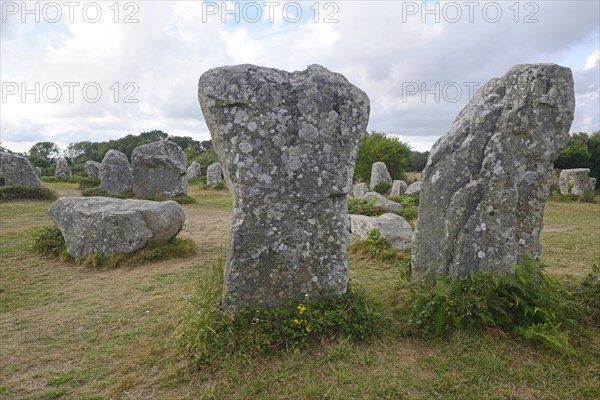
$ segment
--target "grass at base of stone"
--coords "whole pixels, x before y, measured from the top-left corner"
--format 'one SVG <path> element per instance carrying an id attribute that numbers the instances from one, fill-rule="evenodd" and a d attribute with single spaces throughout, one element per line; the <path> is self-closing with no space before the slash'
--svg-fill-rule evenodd
<path id="1" fill-rule="evenodd" d="M 40 178 L 42 182 L 53 183 L 76 183 L 81 185 L 79 186 L 84 186 L 88 187 L 93 184 L 97 183 L 99 181 L 83 176 L 74 175 L 70 176 L 41 176 Z"/>
<path id="2" fill-rule="evenodd" d="M 217 366 L 229 358 L 238 356 L 249 357 L 297 348 L 305 348 L 323 338 L 357 341 L 363 341 L 381 332 L 386 323 L 381 312 L 381 306 L 368 297 L 364 291 L 348 289 L 346 293 L 341 295 L 329 295 L 324 293 L 320 298 L 308 302 L 304 299 L 290 300 L 283 305 L 272 308 L 253 306 L 244 307 L 234 315 L 221 307 L 221 296 L 223 285 L 223 270 L 221 261 L 217 260 L 209 269 L 208 275 L 199 280 L 196 295 L 193 301 L 189 303 L 177 329 L 176 339 L 181 352 L 191 360 L 193 364 L 200 368 Z"/>
<path id="3" fill-rule="evenodd" d="M 0 202 L 4 202 L 18 200 L 53 200 L 57 198 L 57 194 L 53 191 L 49 189 L 45 188 L 30 187 L 14 186 L 4 186 L 0 188 Z"/>
<path id="4" fill-rule="evenodd" d="M 114 268 L 128 266 L 133 266 L 170 259 L 191 257 L 197 253 L 197 246 L 192 239 L 184 239 L 174 238 L 165 243 L 141 249 L 133 252 L 108 256 L 93 253 L 85 257 L 78 258 L 74 260 L 68 255 L 64 239 L 59 229 L 53 225 L 47 225 L 35 230 L 31 236 L 32 250 L 35 252 L 44 256 L 57 257 L 63 261 L 73 261 L 84 267 L 99 268 Z"/>
<path id="5" fill-rule="evenodd" d="M 549 195 L 548 200 L 556 202 L 580 202 L 595 203 L 600 202 L 598 195 L 600 194 L 598 190 L 597 191 L 588 196 L 581 196 L 573 194 L 563 194 L 557 191 L 552 191 Z"/>
<path id="6" fill-rule="evenodd" d="M 197 245 L 190 239 L 181 239 L 175 238 L 166 243 L 145 248 L 129 253 L 121 254 L 110 256 L 105 256 L 94 253 L 84 257 L 76 259 L 76 263 L 84 267 L 95 268 L 106 268 L 129 267 L 143 265 L 149 263 L 173 259 L 191 257 L 197 253 Z"/>

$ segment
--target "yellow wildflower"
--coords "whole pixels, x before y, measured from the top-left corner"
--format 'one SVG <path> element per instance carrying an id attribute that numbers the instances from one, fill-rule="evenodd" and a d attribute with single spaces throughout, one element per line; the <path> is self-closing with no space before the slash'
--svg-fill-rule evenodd
<path id="1" fill-rule="evenodd" d="M 306 330 L 309 334 L 312 330 L 312 329 L 310 325 L 306 325 Z"/>
<path id="2" fill-rule="evenodd" d="M 294 319 L 293 322 L 295 325 L 301 325 L 301 321 L 297 320 L 299 319 Z"/>
<path id="3" fill-rule="evenodd" d="M 303 314 L 306 308 L 304 304 L 301 304 L 297 306 L 297 309 L 299 314 Z"/>

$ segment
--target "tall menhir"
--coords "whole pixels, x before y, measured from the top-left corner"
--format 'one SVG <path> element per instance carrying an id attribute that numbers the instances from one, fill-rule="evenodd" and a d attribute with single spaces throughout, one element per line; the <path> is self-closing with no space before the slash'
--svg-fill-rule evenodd
<path id="1" fill-rule="evenodd" d="M 352 180 L 357 151 L 366 129 L 369 113 L 369 99 L 365 93 L 353 85 L 343 76 L 318 65 L 311 65 L 305 71 L 289 72 L 250 65 L 213 68 L 202 75 L 199 82 L 199 98 L 201 107 L 212 136 L 213 146 L 222 164 L 224 177 L 233 195 L 233 215 L 225 273 L 223 306 L 234 311 L 245 305 L 275 306 L 291 299 L 309 299 L 326 294 L 343 294 L 347 288 L 347 243 L 348 239 L 346 194 L 352 190 Z"/>

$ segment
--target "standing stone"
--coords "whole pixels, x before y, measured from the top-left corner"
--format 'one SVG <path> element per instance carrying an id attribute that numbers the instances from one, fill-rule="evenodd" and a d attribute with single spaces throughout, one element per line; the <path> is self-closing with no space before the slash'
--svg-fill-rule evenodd
<path id="1" fill-rule="evenodd" d="M 65 159 L 61 157 L 61 158 L 58 159 L 56 163 L 55 176 L 66 176 L 68 177 L 72 175 L 66 159 Z"/>
<path id="2" fill-rule="evenodd" d="M 37 176 L 40 177 L 41 177 L 42 173 L 42 168 L 38 167 L 34 167 L 34 171 Z"/>
<path id="3" fill-rule="evenodd" d="M 342 76 L 317 65 L 311 65 L 306 70 L 292 73 L 253 65 L 241 65 L 210 70 L 201 76 L 199 84 L 199 99 L 213 142 L 213 146 L 223 165 L 223 172 L 234 198 L 233 217 L 225 275 L 223 302 L 225 307 L 236 310 L 245 305 L 275 306 L 291 299 L 309 300 L 324 294 L 331 295 L 343 293 L 347 290 L 347 257 L 348 223 L 346 194 L 351 191 L 356 155 L 368 123 L 369 103 L 368 96 Z"/>
<path id="4" fill-rule="evenodd" d="M 89 160 L 91 161 L 86 161 L 84 164 L 84 170 L 88 178 L 93 179 L 100 179 L 100 175 L 101 163 L 95 162 L 97 161 L 93 161 Z"/>
<path id="5" fill-rule="evenodd" d="M 568 68 L 552 64 L 516 65 L 499 79 L 493 79 L 476 92 L 475 96 L 459 114 L 449 132 L 438 140 L 431 151 L 422 179 L 419 212 L 412 263 L 414 278 L 447 274 L 454 277 L 463 276 L 474 270 L 511 273 L 510 263 L 522 263 L 524 253 L 538 260 L 540 256 L 540 235 L 543 225 L 543 211 L 550 187 L 553 162 L 568 142 L 575 104 L 572 73 Z"/>
<path id="6" fill-rule="evenodd" d="M 350 231 L 362 240 L 367 240 L 372 230 L 377 229 L 382 237 L 388 241 L 390 245 L 402 251 L 410 249 L 412 245 L 413 233 L 411 225 L 402 217 L 396 214 L 391 213 L 387 213 L 377 217 L 373 217 L 362 215 L 358 215 L 350 214 Z"/>
<path id="7" fill-rule="evenodd" d="M 179 145 L 169 140 L 160 140 L 156 142 L 136 147 L 133 152 L 132 156 L 133 176 L 133 186 L 136 197 L 148 198 L 163 197 L 167 198 L 179 196 L 187 194 L 186 163 L 186 158 L 185 154 Z"/>
<path id="8" fill-rule="evenodd" d="M 352 195 L 354 198 L 361 199 L 369 192 L 369 188 L 366 184 L 361 182 L 354 185 L 352 191 Z"/>
<path id="9" fill-rule="evenodd" d="M 589 178 L 590 169 L 584 168 L 578 168 L 576 169 L 563 169 L 560 174 L 559 181 L 559 186 L 561 194 L 570 194 L 587 197 L 592 196 L 595 187 L 595 178 Z M 591 179 L 594 179 L 593 183 Z"/>
<path id="10" fill-rule="evenodd" d="M 187 169 L 186 176 L 187 180 L 196 179 L 201 177 L 201 168 L 200 164 L 195 161 L 193 161 Z"/>
<path id="11" fill-rule="evenodd" d="M 216 163 L 210 164 L 207 168 L 207 184 L 208 186 L 212 186 L 220 183 L 223 182 L 223 178 L 222 167 L 220 162 L 214 162 Z"/>
<path id="12" fill-rule="evenodd" d="M 104 190 L 112 195 L 120 195 L 133 191 L 133 178 L 129 162 L 126 155 L 116 150 L 109 150 L 105 155 L 100 168 L 99 178 L 101 182 L 100 189 Z"/>
<path id="13" fill-rule="evenodd" d="M 19 155 L 6 152 L 0 152 L 0 177 L 4 177 L 4 185 L 9 186 L 43 187 L 43 185 L 32 166 L 27 158 Z"/>
<path id="14" fill-rule="evenodd" d="M 421 182 L 419 181 L 415 182 L 414 182 L 408 186 L 405 192 L 405 195 L 416 195 L 420 194 L 421 186 Z"/>
<path id="15" fill-rule="evenodd" d="M 379 184 L 383 182 L 388 183 L 391 187 L 392 183 L 392 179 L 388 170 L 384 162 L 375 162 L 372 166 L 371 176 L 370 183 L 370 189 L 372 190 Z"/>
<path id="16" fill-rule="evenodd" d="M 391 196 L 399 196 L 403 195 L 406 191 L 408 186 L 406 182 L 402 180 L 394 180 L 392 185 L 391 192 Z"/>

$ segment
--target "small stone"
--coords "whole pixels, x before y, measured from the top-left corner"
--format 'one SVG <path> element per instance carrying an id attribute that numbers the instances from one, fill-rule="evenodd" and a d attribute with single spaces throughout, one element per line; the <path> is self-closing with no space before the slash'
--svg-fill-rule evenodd
<path id="1" fill-rule="evenodd" d="M 193 161 L 187 169 L 186 175 L 188 182 L 193 179 L 197 179 L 201 177 L 201 168 L 200 164 L 195 161 Z"/>
<path id="2" fill-rule="evenodd" d="M 406 182 L 402 180 L 394 180 L 392 184 L 391 193 L 390 191 L 391 196 L 395 196 L 397 197 L 405 194 L 406 191 L 408 186 Z"/>
<path id="3" fill-rule="evenodd" d="M 376 192 L 369 192 L 363 196 L 363 200 L 368 200 L 375 199 L 373 205 L 384 208 L 391 213 L 399 214 L 403 211 L 403 206 L 398 203 L 388 199 L 382 195 Z"/>
<path id="4" fill-rule="evenodd" d="M 223 182 L 223 178 L 222 167 L 220 162 L 215 162 L 207 167 L 207 185 L 209 186 L 213 186 Z"/>
<path id="5" fill-rule="evenodd" d="M 361 182 L 354 185 L 351 193 L 353 198 L 362 199 L 369 191 L 369 189 L 366 183 Z"/>
<path id="6" fill-rule="evenodd" d="M 88 178 L 97 180 L 100 179 L 100 175 L 101 163 L 95 161 L 89 160 L 84 163 L 84 170 Z"/>
<path id="7" fill-rule="evenodd" d="M 99 177 L 101 182 L 100 185 L 100 189 L 104 190 L 110 194 L 116 196 L 124 194 L 133 190 L 133 178 L 129 162 L 125 154 L 116 150 L 109 150 L 104 157 L 100 169 Z"/>
<path id="8" fill-rule="evenodd" d="M 390 187 L 392 184 L 392 179 L 388 170 L 384 162 L 375 162 L 372 166 L 371 176 L 370 183 L 370 189 L 372 190 L 379 184 L 383 182 L 387 183 Z"/>
<path id="9" fill-rule="evenodd" d="M 361 215 L 350 214 L 350 232 L 360 237 L 361 241 L 369 238 L 369 234 L 374 229 L 378 229 L 382 237 L 386 239 L 391 245 L 403 251 L 412 248 L 413 232 L 411 225 L 402 217 L 398 215 L 390 213 L 386 213 L 378 217 L 373 217 Z"/>
<path id="10" fill-rule="evenodd" d="M 404 194 L 407 195 L 416 195 L 420 194 L 421 184 L 420 180 L 416 182 L 414 182 L 408 186 Z"/>
<path id="11" fill-rule="evenodd" d="M 136 196 L 143 198 L 154 198 L 159 197 L 168 198 L 175 197 L 187 194 L 187 182 L 186 175 L 187 171 L 185 154 L 179 145 L 169 140 L 160 140 L 149 144 L 139 146 L 135 148 L 132 154 L 133 180 L 133 188 Z"/>
<path id="12" fill-rule="evenodd" d="M 66 159 L 61 157 L 56 161 L 56 165 L 55 176 L 64 176 L 68 177 L 71 176 L 71 171 L 69 167 Z"/>
<path id="13" fill-rule="evenodd" d="M 592 196 L 594 191 L 596 182 L 594 178 L 589 178 L 590 169 L 584 168 L 578 168 L 576 169 L 564 169 L 560 172 L 559 183 L 560 192 L 563 194 L 570 194 L 587 197 Z"/>

